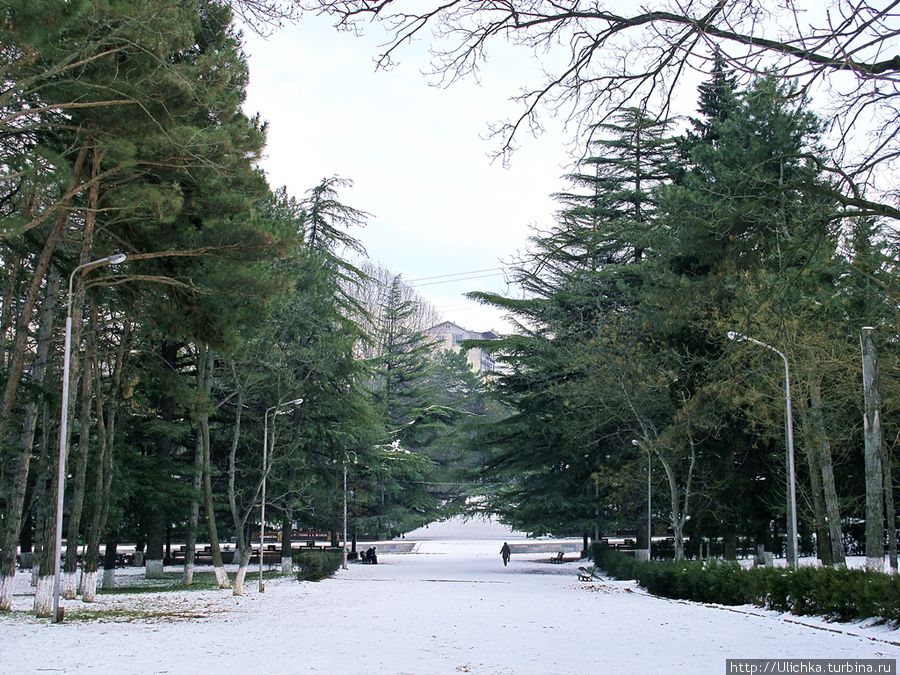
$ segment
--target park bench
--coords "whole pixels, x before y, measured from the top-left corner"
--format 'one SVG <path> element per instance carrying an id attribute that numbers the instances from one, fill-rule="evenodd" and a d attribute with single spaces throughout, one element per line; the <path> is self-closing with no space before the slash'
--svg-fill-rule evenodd
<path id="1" fill-rule="evenodd" d="M 561 563 L 565 562 L 564 559 L 564 553 L 563 551 L 559 551 L 556 555 L 556 556 L 550 559 L 551 564 L 552 563 Z"/>

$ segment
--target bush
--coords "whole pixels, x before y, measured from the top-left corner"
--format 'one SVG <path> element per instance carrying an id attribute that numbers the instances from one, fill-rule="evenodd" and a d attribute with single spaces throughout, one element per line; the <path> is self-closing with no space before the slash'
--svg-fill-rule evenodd
<path id="1" fill-rule="evenodd" d="M 658 561 L 640 561 L 599 543 L 593 549 L 594 562 L 609 575 L 619 579 L 634 579 L 650 593 L 664 597 L 727 605 L 752 604 L 774 610 L 799 615 L 816 615 L 839 621 L 878 618 L 898 624 L 900 620 L 900 577 L 867 570 L 804 567 L 797 570 L 786 568 L 757 568 L 746 570 L 732 562 Z"/>
<path id="2" fill-rule="evenodd" d="M 298 563 L 300 567 L 298 574 L 298 580 L 303 581 L 318 581 L 332 576 L 341 565 L 342 558 L 340 552 L 326 551 L 320 552 L 301 552 L 295 555 L 295 559 Z"/>

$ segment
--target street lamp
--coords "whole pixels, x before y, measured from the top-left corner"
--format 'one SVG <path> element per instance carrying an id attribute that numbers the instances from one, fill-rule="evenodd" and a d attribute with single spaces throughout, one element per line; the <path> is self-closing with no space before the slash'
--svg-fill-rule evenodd
<path id="1" fill-rule="evenodd" d="M 651 457 L 649 449 L 647 449 L 648 462 L 647 469 L 647 560 L 651 559 L 652 538 L 651 507 Z M 635 447 L 643 448 L 641 442 L 634 438 L 631 442 Z"/>
<path id="2" fill-rule="evenodd" d="M 347 500 L 348 496 L 347 485 L 347 455 L 354 454 L 354 464 L 358 459 L 357 453 L 353 451 L 348 451 L 345 455 L 343 465 L 343 535 L 342 558 L 342 570 L 348 570 L 347 559 Z"/>
<path id="3" fill-rule="evenodd" d="M 263 566 L 265 522 L 266 482 L 268 470 L 268 437 L 267 422 L 269 413 L 283 407 L 303 404 L 303 398 L 298 398 L 291 401 L 280 403 L 270 407 L 264 412 L 264 427 L 262 473 L 261 496 L 260 527 L 259 556 L 259 579 L 258 588 L 259 592 L 264 592 L 265 588 L 263 578 Z M 276 412 L 273 416 L 273 429 L 274 427 L 274 420 Z"/>
<path id="4" fill-rule="evenodd" d="M 793 434 L 792 409 L 790 387 L 790 377 L 788 361 L 785 355 L 775 347 L 750 337 L 729 330 L 727 336 L 729 340 L 740 342 L 744 341 L 753 343 L 777 354 L 781 357 L 784 363 L 785 373 L 786 439 L 787 451 L 787 469 L 788 513 L 787 517 L 788 539 L 787 555 L 790 563 L 796 569 L 799 565 L 799 560 L 797 546 L 797 518 Z"/>
<path id="5" fill-rule="evenodd" d="M 62 535 L 62 528 L 65 482 L 65 469 L 67 450 L 67 426 L 69 391 L 71 339 L 72 329 L 72 293 L 74 278 L 77 273 L 103 266 L 121 264 L 128 257 L 123 253 L 116 253 L 109 256 L 77 266 L 70 274 L 67 299 L 67 313 L 65 325 L 64 352 L 64 365 L 63 374 L 57 481 L 54 562 L 53 607 L 53 622 L 58 623 L 61 619 L 59 611 L 60 585 L 60 563 Z"/>

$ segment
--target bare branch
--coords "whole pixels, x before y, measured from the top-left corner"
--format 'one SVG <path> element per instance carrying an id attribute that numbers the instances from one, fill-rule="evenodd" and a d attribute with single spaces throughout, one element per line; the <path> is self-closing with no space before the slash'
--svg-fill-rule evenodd
<path id="1" fill-rule="evenodd" d="M 816 96 L 824 117 L 833 118 L 832 163 L 860 185 L 871 185 L 871 173 L 898 168 L 900 118 L 897 101 L 900 91 L 900 1 L 836 0 L 830 13 L 816 3 L 796 0 L 774 6 L 747 0 L 654 0 L 629 13 L 614 12 L 597 0 L 416 0 L 306 0 L 300 4 L 307 10 L 332 16 L 340 29 L 359 31 L 368 23 L 381 23 L 391 35 L 377 59 L 380 68 L 391 66 L 405 45 L 426 35 L 432 39 L 431 75 L 442 85 L 479 73 L 491 45 L 511 45 L 530 50 L 548 68 L 542 83 L 527 85 L 513 99 L 522 107 L 516 116 L 491 127 L 499 142 L 498 155 L 508 156 L 523 128 L 539 134 L 542 113 L 564 114 L 565 122 L 574 124 L 582 137 L 590 138 L 592 128 L 625 105 L 667 114 L 688 71 L 705 69 L 716 52 L 734 69 L 749 76 L 771 74 L 794 82 L 801 93 Z"/>

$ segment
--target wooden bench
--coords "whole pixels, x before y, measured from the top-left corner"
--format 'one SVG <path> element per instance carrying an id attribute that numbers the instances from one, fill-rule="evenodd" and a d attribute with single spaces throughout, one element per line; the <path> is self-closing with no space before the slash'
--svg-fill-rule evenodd
<path id="1" fill-rule="evenodd" d="M 561 563 L 565 562 L 564 559 L 564 553 L 563 551 L 559 551 L 556 556 L 550 559 L 551 564 L 552 563 Z"/>

